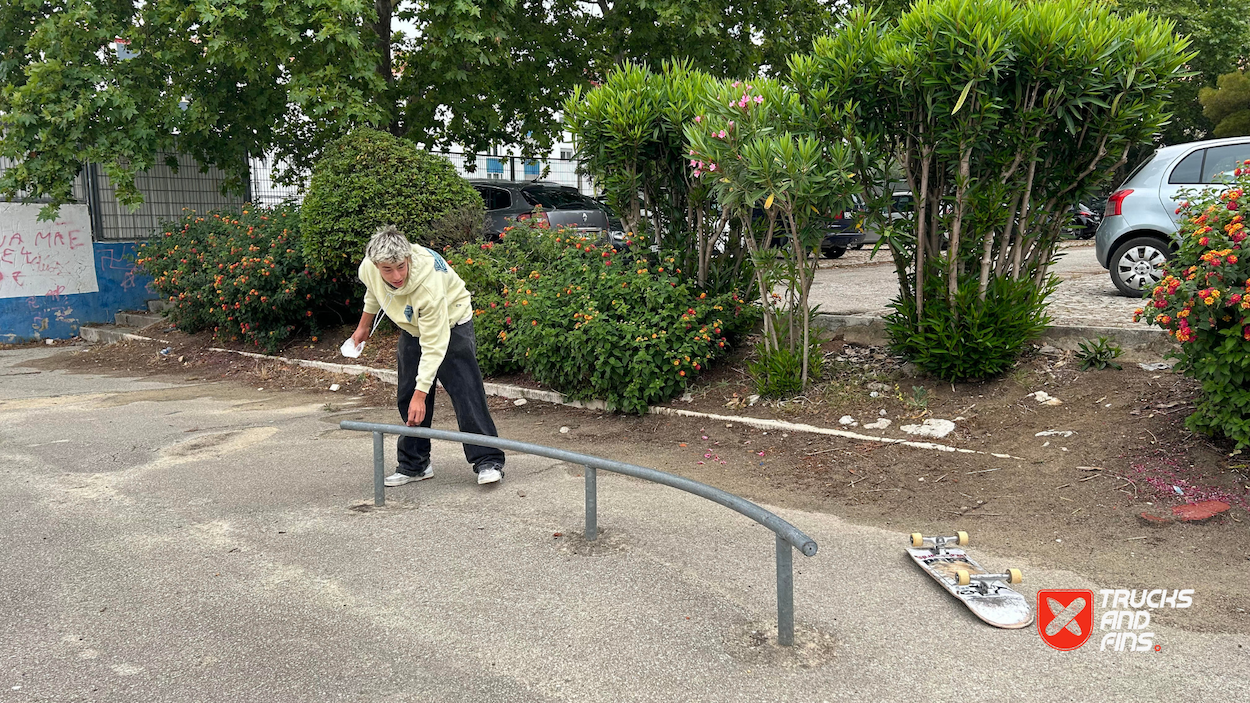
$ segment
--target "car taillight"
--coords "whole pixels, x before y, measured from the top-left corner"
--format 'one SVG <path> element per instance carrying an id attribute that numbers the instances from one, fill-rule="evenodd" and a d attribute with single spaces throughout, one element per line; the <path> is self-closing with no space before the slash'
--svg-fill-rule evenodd
<path id="1" fill-rule="evenodd" d="M 518 221 L 530 219 L 532 217 L 536 217 L 539 221 L 541 226 L 550 226 L 550 221 L 546 212 L 540 211 L 534 213 L 524 213 L 517 216 Z"/>
<path id="2" fill-rule="evenodd" d="M 844 219 L 845 217 L 845 211 L 840 211 L 835 215 L 835 219 Z"/>
<path id="3" fill-rule="evenodd" d="M 1122 213 L 1122 201 L 1134 191 L 1131 189 L 1123 189 L 1112 194 L 1108 199 L 1104 215 L 1108 217 L 1113 216 L 1120 216 Z"/>

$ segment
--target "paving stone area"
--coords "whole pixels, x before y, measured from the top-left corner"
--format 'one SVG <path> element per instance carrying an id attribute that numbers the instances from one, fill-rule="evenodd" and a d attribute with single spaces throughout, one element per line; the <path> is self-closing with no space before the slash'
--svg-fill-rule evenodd
<path id="1" fill-rule="evenodd" d="M 1141 300 L 1119 296 L 1106 271 L 1097 263 L 1092 242 L 1070 242 L 1062 245 L 1064 255 L 1054 267 L 1062 282 L 1049 303 L 1054 325 L 1109 327 L 1129 329 L 1147 329 L 1143 324 L 1132 322 L 1133 311 L 1141 306 Z M 881 316 L 890 313 L 889 302 L 898 293 L 898 284 L 888 252 L 883 250 L 871 259 L 869 248 L 858 251 L 851 251 L 839 259 L 822 261 L 812 289 L 812 302 L 820 306 L 822 314 Z"/>

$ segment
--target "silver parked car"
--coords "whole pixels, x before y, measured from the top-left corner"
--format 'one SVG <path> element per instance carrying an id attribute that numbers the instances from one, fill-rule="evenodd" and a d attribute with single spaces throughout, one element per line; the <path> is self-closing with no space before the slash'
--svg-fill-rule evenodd
<path id="1" fill-rule="evenodd" d="M 1096 255 L 1100 264 L 1109 270 L 1112 281 L 1123 295 L 1140 296 L 1151 291 L 1163 275 L 1162 266 L 1175 249 L 1175 237 L 1181 217 L 1175 211 L 1183 200 L 1182 192 L 1217 186 L 1231 178 L 1233 170 L 1250 157 L 1250 136 L 1173 145 L 1159 149 L 1130 175 L 1117 191 L 1108 197 L 1104 216 L 1096 234 Z"/>

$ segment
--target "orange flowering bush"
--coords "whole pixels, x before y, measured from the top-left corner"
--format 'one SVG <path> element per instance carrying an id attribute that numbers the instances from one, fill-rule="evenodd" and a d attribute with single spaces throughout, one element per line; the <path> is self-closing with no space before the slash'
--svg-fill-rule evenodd
<path id="1" fill-rule="evenodd" d="M 154 278 L 153 287 L 173 304 L 167 315 L 178 328 L 191 333 L 210 329 L 220 341 L 242 341 L 272 353 L 293 335 L 305 331 L 316 333 L 326 316 L 341 312 L 351 305 L 352 283 L 335 277 L 314 275 L 305 265 L 297 209 L 248 207 L 238 212 L 220 211 L 200 215 L 190 210 L 180 222 L 170 222 L 153 238 L 140 246 L 136 263 Z M 341 324 L 342 314 L 332 318 Z"/>
<path id="2" fill-rule="evenodd" d="M 465 283 L 473 298 L 475 335 L 477 343 L 479 365 L 484 375 L 494 376 L 520 372 L 522 368 L 506 335 L 500 336 L 507 329 L 508 307 L 505 303 L 505 291 L 516 286 L 517 280 L 533 269 L 545 270 L 558 258 L 563 248 L 560 235 L 552 232 L 543 219 L 525 218 L 506 228 L 497 242 L 470 243 L 444 249 L 444 257 Z"/>
<path id="3" fill-rule="evenodd" d="M 1152 291 L 1145 307 L 1137 310 L 1134 318 L 1162 328 L 1180 343 L 1178 368 L 1201 383 L 1202 397 L 1186 425 L 1195 431 L 1223 435 L 1235 441 L 1238 448 L 1250 446 L 1250 260 L 1246 248 L 1247 230 L 1244 211 L 1250 204 L 1250 160 L 1234 171 L 1233 182 L 1223 190 L 1200 192 L 1176 210 L 1182 216 L 1179 249 L 1166 265 L 1165 276 Z"/>
<path id="4" fill-rule="evenodd" d="M 493 245 L 467 245 L 448 253 L 448 260 L 473 292 L 479 360 L 487 374 L 518 369 L 575 399 L 605 399 L 613 409 L 644 414 L 648 406 L 678 396 L 696 376 L 728 351 L 734 338 L 758 320 L 756 309 L 735 293 L 711 295 L 696 289 L 692 276 L 682 271 L 675 255 L 622 252 L 571 230 L 545 230 L 524 220 Z"/>

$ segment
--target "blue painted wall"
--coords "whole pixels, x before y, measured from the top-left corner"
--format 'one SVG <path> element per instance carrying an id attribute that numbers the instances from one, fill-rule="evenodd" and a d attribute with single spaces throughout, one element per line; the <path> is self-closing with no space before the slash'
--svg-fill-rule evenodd
<path id="1" fill-rule="evenodd" d="M 45 339 L 64 339 L 77 336 L 79 325 L 90 323 L 113 323 L 115 313 L 124 310 L 146 310 L 146 301 L 158 297 L 150 287 L 152 279 L 137 268 L 133 262 L 137 246 L 130 242 L 94 242 L 93 246 L 96 273 L 99 291 L 95 293 L 0 299 L 0 342 L 13 343 Z"/>

